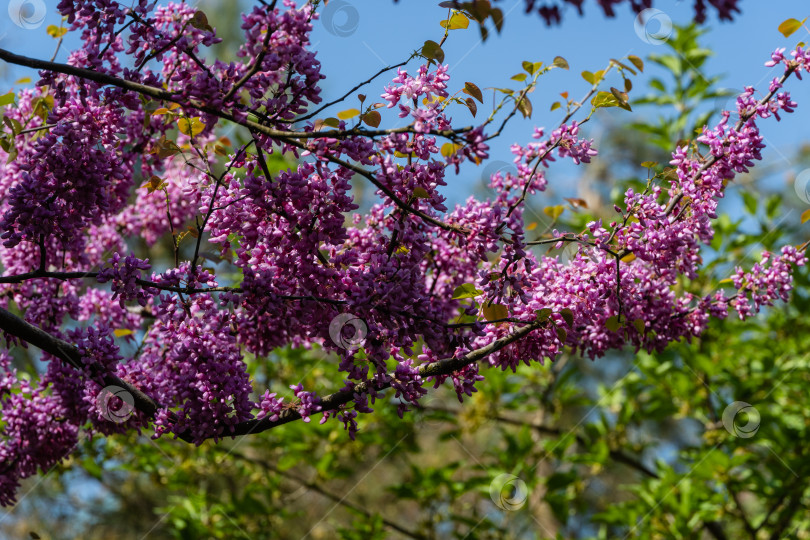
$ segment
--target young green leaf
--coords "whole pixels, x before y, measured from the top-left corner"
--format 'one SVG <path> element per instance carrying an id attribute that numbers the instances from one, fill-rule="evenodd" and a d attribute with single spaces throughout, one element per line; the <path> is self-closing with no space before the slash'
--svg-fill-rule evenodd
<path id="1" fill-rule="evenodd" d="M 572 310 L 568 308 L 563 309 L 558 312 L 563 318 L 569 327 L 573 327 L 574 317 Z"/>
<path id="2" fill-rule="evenodd" d="M 565 207 L 561 205 L 557 205 L 555 206 L 548 206 L 543 209 L 543 212 L 548 216 L 554 220 L 558 219 L 563 213 L 565 209 Z"/>
<path id="3" fill-rule="evenodd" d="M 58 27 L 54 25 L 49 25 L 46 29 L 47 34 L 56 39 L 60 38 L 66 34 L 68 30 L 66 27 Z"/>
<path id="4" fill-rule="evenodd" d="M 796 32 L 803 24 L 807 19 L 800 21 L 794 18 L 789 18 L 781 23 L 778 27 L 778 31 L 782 33 L 786 38 Z"/>
<path id="5" fill-rule="evenodd" d="M 190 119 L 182 118 L 178 118 L 178 127 L 181 132 L 192 137 L 197 135 L 202 132 L 206 128 L 205 124 L 201 121 L 199 117 L 195 117 Z"/>
<path id="6" fill-rule="evenodd" d="M 549 308 L 542 308 L 544 309 L 536 310 L 535 312 L 537 316 L 536 320 L 538 321 L 536 322 L 544 322 L 549 319 L 550 316 L 552 312 L 553 311 Z"/>
<path id="7" fill-rule="evenodd" d="M 480 290 L 479 290 L 472 284 L 462 284 L 455 288 L 451 299 L 457 299 L 474 298 L 484 293 Z"/>
<path id="8" fill-rule="evenodd" d="M 457 12 L 451 16 L 449 20 L 444 20 L 439 23 L 443 28 L 447 28 L 448 30 L 463 29 L 468 28 L 469 24 L 469 20 L 463 13 Z"/>
<path id="9" fill-rule="evenodd" d="M 591 103 L 594 108 L 611 107 L 619 106 L 619 103 L 616 98 L 612 93 L 603 91 L 599 91 L 595 97 L 591 101 Z"/>
<path id="10" fill-rule="evenodd" d="M 431 40 L 427 40 L 424 44 L 421 51 L 421 55 L 430 60 L 435 60 L 440 63 L 444 62 L 445 55 L 439 44 Z"/>
<path id="11" fill-rule="evenodd" d="M 532 105 L 528 97 L 524 96 L 520 100 L 517 105 L 518 110 L 523 114 L 524 118 L 530 118 L 532 113 Z"/>
<path id="12" fill-rule="evenodd" d="M 553 65 L 559 68 L 561 68 L 567 70 L 569 69 L 569 65 L 565 58 L 564 58 L 560 56 L 556 56 L 553 61 Z"/>
<path id="13" fill-rule="evenodd" d="M 355 117 L 360 115 L 360 110 L 353 108 L 339 112 L 337 115 L 338 118 L 342 120 L 347 120 Z"/>

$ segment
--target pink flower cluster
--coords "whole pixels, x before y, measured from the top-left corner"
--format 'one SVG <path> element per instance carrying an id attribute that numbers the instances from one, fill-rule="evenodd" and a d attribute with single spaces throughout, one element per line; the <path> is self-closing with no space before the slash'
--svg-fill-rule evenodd
<path id="1" fill-rule="evenodd" d="M 516 172 L 491 175 L 492 198 L 448 207 L 442 190 L 451 174 L 488 159 L 487 124 L 456 130 L 447 114 L 450 83 L 447 65 L 421 66 L 413 77 L 402 68 L 380 96 L 411 123 L 403 130 L 348 129 L 345 121 L 319 135 L 306 110 L 321 101 L 320 66 L 309 45 L 314 9 L 285 0 L 282 7 L 257 6 L 243 17 L 244 42 L 237 63 L 203 62 L 200 51 L 219 40 L 207 20 L 187 3 L 160 6 L 141 0 L 126 6 L 112 0 L 62 0 L 57 7 L 83 39 L 82 49 L 71 54 L 69 64 L 171 92 L 183 114 L 205 124 L 196 136 L 173 134 L 176 119 L 136 92 L 46 70 L 36 91 L 24 91 L 4 116 L 37 129 L 15 137 L 16 160 L 0 150 L 0 260 L 8 279 L 0 287 L 4 307 L 13 301 L 28 322 L 77 347 L 80 367 L 45 354 L 46 372 L 19 378 L 8 353 L 0 351 L 0 504 L 12 504 L 19 481 L 68 456 L 83 429 L 103 433 L 142 428 L 150 420 L 140 413 L 121 423 L 111 422 L 96 406 L 104 379 L 114 375 L 153 398 L 159 410 L 151 420 L 156 436 L 168 434 L 200 444 L 290 417 L 337 419 L 354 438 L 359 414 L 369 413 L 388 387 L 401 415 L 420 401 L 429 386 L 451 382 L 460 400 L 472 394 L 484 376 L 479 363 L 428 378 L 422 368 L 446 358 L 459 360 L 530 323 L 538 328 L 487 356 L 485 362 L 502 370 L 555 358 L 567 347 L 594 358 L 627 345 L 652 351 L 702 333 L 710 316 L 725 317 L 731 307 L 743 318 L 789 293 L 793 268 L 806 262 L 792 247 L 733 277 L 737 295 L 679 293 L 674 285 L 701 270 L 700 246 L 713 237 L 711 222 L 727 182 L 759 161 L 764 142 L 756 122 L 796 108 L 780 79 L 770 83 L 768 99 L 756 101 L 752 87 L 738 98 L 738 123 L 731 125 L 729 113 L 698 137 L 703 153 L 682 146 L 673 153 L 668 185 L 655 184 L 642 192 L 628 190 L 615 223 L 593 222 L 580 234 L 553 232 L 553 247 L 578 246 L 569 261 L 535 250 L 525 234 L 523 212 L 526 198 L 548 187 L 548 169 L 557 157 L 586 165 L 597 152 L 576 121 L 534 134 L 536 141 L 512 147 Z M 284 346 L 323 348 L 332 355 L 345 399 L 337 406 L 300 384 L 289 385 L 290 397 L 255 385 L 244 359 L 246 352 L 261 358 Z M 176 247 L 172 266 L 143 279 L 150 265 L 126 248 L 135 238 Z M 223 120 L 218 113 L 239 123 L 251 115 L 251 139 L 240 148 L 219 149 L 215 130 Z M 791 61 L 775 51 L 772 64 L 784 63 L 787 75 L 810 69 L 810 55 L 798 48 Z M 278 150 L 295 152 L 297 165 L 275 174 L 267 166 L 267 156 Z M 370 182 L 378 199 L 362 213 L 354 196 L 356 182 Z M 348 344 L 345 328 L 332 328 L 347 316 L 363 330 L 362 343 Z M 217 249 L 227 270 L 219 277 L 202 263 Z M 143 341 L 136 354 L 124 359 L 115 338 Z M 84 276 L 112 283 L 110 292 Z M 445 138 L 454 145 L 451 153 L 441 151 Z"/>

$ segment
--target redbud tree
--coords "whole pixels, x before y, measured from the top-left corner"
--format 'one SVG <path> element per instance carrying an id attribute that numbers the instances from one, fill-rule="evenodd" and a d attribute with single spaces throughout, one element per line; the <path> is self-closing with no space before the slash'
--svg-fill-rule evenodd
<path id="1" fill-rule="evenodd" d="M 443 31 L 403 62 L 379 71 L 341 96 L 323 97 L 321 67 L 309 37 L 321 3 L 261 2 L 242 16 L 243 41 L 236 61 L 205 60 L 204 49 L 218 42 L 214 22 L 188 4 L 93 0 L 63 0 L 57 5 L 69 31 L 80 34 L 81 45 L 64 64 L 27 57 L 0 48 L 0 60 L 39 70 L 34 87 L 0 97 L 4 106 L 0 178 L 1 329 L 6 346 L 0 353 L 0 504 L 12 505 L 19 482 L 70 456 L 82 434 L 107 436 L 141 429 L 195 444 L 261 432 L 295 420 L 329 422 L 355 437 L 359 416 L 392 399 L 402 416 L 432 389 L 450 383 L 461 401 L 485 383 L 486 368 L 505 370 L 555 359 L 566 349 L 594 359 L 615 348 L 660 351 L 670 343 L 702 335 L 711 316 L 749 318 L 763 306 L 789 297 L 792 271 L 806 261 L 800 250 L 788 245 L 749 268 L 738 267 L 726 289 L 704 296 L 687 285 L 702 272 L 701 246 L 713 240 L 712 220 L 728 182 L 754 165 L 765 146 L 758 126 L 797 107 L 783 86 L 810 68 L 810 50 L 774 51 L 766 65 L 784 68 L 764 89 L 747 88 L 718 122 L 673 148 L 670 164 L 643 163 L 647 187 L 626 192 L 611 221 L 595 220 L 582 230 L 532 230 L 524 221 L 525 204 L 547 188 L 549 171 L 559 159 L 587 167 L 598 150 L 580 131 L 597 108 L 629 108 L 630 79 L 645 68 L 642 59 L 630 55 L 588 75 L 583 97 L 556 103 L 558 123 L 511 147 L 516 169 L 490 176 L 491 196 L 448 207 L 442 191 L 449 180 L 487 162 L 490 142 L 512 118 L 533 113 L 529 95 L 543 74 L 569 66 L 562 56 L 524 64 L 520 90 L 502 90 L 494 107 L 486 111 L 482 91 L 474 82 L 451 80 L 442 47 L 455 30 L 489 22 L 498 30 L 504 13 L 489 2 L 450 3 Z M 327 394 L 289 380 L 293 398 L 281 398 L 247 370 L 246 355 L 261 359 L 284 346 L 324 348 L 341 390 Z M 135 252 L 138 242 L 150 247 L 170 243 L 172 263 L 155 267 Z M 41 369 L 15 366 L 15 354 L 32 347 L 41 352 Z M 367 211 L 359 212 L 354 187 L 371 185 L 377 199 Z M 279 155 L 294 156 L 295 165 L 277 172 L 269 164 Z M 452 116 L 468 109 L 478 121 L 461 126 Z M 249 135 L 237 144 L 221 132 L 236 127 Z M 617 73 L 624 86 L 604 88 L 607 73 Z M 713 3 L 723 17 L 737 3 Z M 572 247 L 574 255 L 563 260 L 559 250 Z M 217 274 L 210 261 L 228 269 Z"/>

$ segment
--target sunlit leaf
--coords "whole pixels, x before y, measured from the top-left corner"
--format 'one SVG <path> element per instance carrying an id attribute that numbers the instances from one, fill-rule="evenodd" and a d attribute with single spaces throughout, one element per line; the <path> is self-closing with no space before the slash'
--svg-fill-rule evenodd
<path id="1" fill-rule="evenodd" d="M 491 321 L 503 319 L 508 316 L 508 310 L 506 306 L 501 304 L 488 304 L 488 303 L 483 306 L 483 312 L 484 316 L 487 321 Z"/>
<path id="2" fill-rule="evenodd" d="M 205 128 L 205 124 L 201 121 L 199 117 L 195 117 L 190 119 L 182 118 L 178 118 L 178 127 L 181 133 L 188 135 L 193 137 L 201 133 Z"/>
<path id="3" fill-rule="evenodd" d="M 548 206 L 543 209 L 543 212 L 552 219 L 555 220 L 559 218 L 563 213 L 565 211 L 565 207 L 561 205 L 557 205 L 555 206 Z"/>
<path id="4" fill-rule="evenodd" d="M 483 291 L 479 290 L 472 284 L 462 284 L 455 288 L 451 299 L 458 299 L 473 298 L 483 294 Z"/>
<path id="5" fill-rule="evenodd" d="M 457 12 L 451 16 L 449 20 L 444 20 L 440 22 L 441 26 L 450 30 L 460 29 L 464 29 L 468 28 L 469 24 L 469 20 L 463 13 Z"/>
<path id="6" fill-rule="evenodd" d="M 807 19 L 800 21 L 794 18 L 790 18 L 782 22 L 778 27 L 778 31 L 782 33 L 786 38 L 796 32 L 803 24 Z"/>
<path id="7" fill-rule="evenodd" d="M 619 103 L 616 98 L 612 93 L 603 91 L 599 91 L 595 97 L 591 101 L 591 103 L 594 108 L 608 107 L 612 107 L 619 106 Z"/>
<path id="8" fill-rule="evenodd" d="M 352 108 L 337 113 L 337 117 L 342 120 L 350 119 L 360 115 L 360 110 Z"/>
<path id="9" fill-rule="evenodd" d="M 478 86 L 473 83 L 469 82 L 465 82 L 465 86 L 462 91 L 467 94 L 478 100 L 479 102 L 483 103 L 483 96 L 481 91 Z"/>
<path id="10" fill-rule="evenodd" d="M 54 38 L 58 39 L 66 34 L 68 30 L 66 27 L 58 27 L 54 25 L 49 25 L 46 29 L 47 34 Z"/>

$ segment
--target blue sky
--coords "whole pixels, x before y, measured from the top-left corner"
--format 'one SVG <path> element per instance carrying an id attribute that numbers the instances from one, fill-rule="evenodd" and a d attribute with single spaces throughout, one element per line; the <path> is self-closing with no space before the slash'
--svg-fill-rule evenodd
<path id="1" fill-rule="evenodd" d="M 632 54 L 645 58 L 650 53 L 663 52 L 665 47 L 647 43 L 637 35 L 634 26 L 635 15 L 623 4 L 613 19 L 604 18 L 593 0 L 586 2 L 586 15 L 580 18 L 572 8 L 566 11 L 562 26 L 547 29 L 539 17 L 523 15 L 523 0 L 502 0 L 499 5 L 507 15 L 503 32 L 482 43 L 476 28 L 453 31 L 444 48 L 451 75 L 451 90 L 456 90 L 469 80 L 482 88 L 520 85 L 509 78 L 520 71 L 522 60 L 550 62 L 557 54 L 567 58 L 571 71 L 555 70 L 541 78 L 539 88 L 531 96 L 535 111 L 531 120 L 514 119 L 500 138 L 492 142 L 492 159 L 511 161 L 509 146 L 515 142 L 528 142 L 535 126 L 555 127 L 560 120 L 562 111 L 549 112 L 549 104 L 559 98 L 559 92 L 568 91 L 575 100 L 588 90 L 580 75 L 583 70 L 595 71 L 606 66 L 609 60 Z M 316 22 L 312 40 L 326 76 L 323 95 L 328 99 L 337 97 L 384 66 L 402 61 L 427 39 L 440 40 L 443 31 L 439 24 L 448 11 L 438 7 L 438 1 L 402 0 L 397 4 L 387 0 L 332 0 L 320 21 Z M 810 11 L 806 1 L 784 0 L 777 3 L 754 0 L 741 0 L 742 13 L 733 23 L 720 23 L 711 15 L 709 22 L 710 31 L 704 38 L 705 45 L 716 53 L 704 69 L 710 75 L 723 74 L 723 87 L 739 89 L 748 84 L 762 89 L 777 72 L 763 66 L 773 48 L 795 44 L 800 34 L 786 40 L 775 28 L 787 17 L 804 18 Z M 810 138 L 806 113 L 810 108 L 810 81 L 793 80 L 787 86 L 799 104 L 797 112 L 784 119 L 781 126 L 772 121 L 761 124 L 768 146 L 765 152 L 766 162 L 777 164 L 781 174 L 797 173 L 788 157 L 799 142 Z M 56 42 L 44 32 L 47 25 L 60 23 L 54 0 L 47 0 L 44 23 L 36 29 L 21 29 L 8 17 L 0 17 L 0 46 L 21 54 L 50 58 Z M 675 23 L 687 23 L 692 17 L 692 1 L 658 1 L 655 6 Z M 549 173 L 549 181 L 569 185 L 579 172 L 572 167 L 556 165 Z M 9 65 L 0 84 L 4 93 L 20 76 L 33 75 L 33 71 Z M 454 181 L 446 193 L 453 202 L 462 200 L 470 191 L 470 183 Z M 361 91 L 374 101 L 393 75 L 386 74 Z M 459 107 L 452 115 L 462 126 L 474 123 L 470 113 Z M 491 110 L 493 91 L 485 91 L 485 104 L 479 107 L 479 119 Z M 614 115 L 617 122 L 625 119 L 629 113 L 611 108 L 598 115 Z M 56 59 L 64 60 L 76 37 L 68 39 Z M 462 170 L 462 180 L 473 178 L 477 184 L 481 171 Z M 652 68 L 634 83 L 637 91 L 646 88 L 645 77 L 656 70 Z M 592 123 L 585 131 L 598 134 L 599 122 Z M 345 106 L 336 106 L 332 113 L 357 103 L 350 99 Z M 412 62 L 411 73 L 419 64 Z"/>

